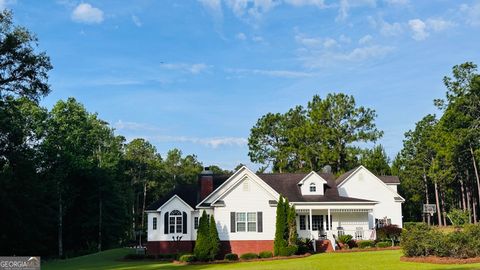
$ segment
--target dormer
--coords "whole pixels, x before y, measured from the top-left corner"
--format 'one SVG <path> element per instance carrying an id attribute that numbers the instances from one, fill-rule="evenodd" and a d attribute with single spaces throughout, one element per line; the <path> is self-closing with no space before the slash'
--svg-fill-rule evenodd
<path id="1" fill-rule="evenodd" d="M 313 171 L 312 171 L 303 178 L 298 184 L 300 187 L 302 196 L 303 195 L 324 195 L 325 184 L 328 182 L 315 172 Z"/>

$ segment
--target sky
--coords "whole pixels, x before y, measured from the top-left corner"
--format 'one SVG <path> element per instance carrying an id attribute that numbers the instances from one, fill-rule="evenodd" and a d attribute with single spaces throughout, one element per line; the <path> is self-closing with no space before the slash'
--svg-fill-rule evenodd
<path id="1" fill-rule="evenodd" d="M 354 96 L 358 105 L 374 109 L 378 115 L 375 123 L 385 133 L 379 141 L 392 159 L 401 150 L 404 134 L 428 113 L 437 113 L 432 100 L 443 97 L 446 90 L 442 83 L 443 76 L 451 74 L 452 66 L 468 61 L 480 63 L 480 0 L 434 1 L 392 0 L 281 0 L 122 1 L 70 1 L 0 0 L 0 8 L 8 8 L 14 12 L 15 23 L 26 27 L 37 35 L 40 48 L 50 56 L 54 68 L 50 74 L 51 93 L 40 103 L 50 109 L 58 100 L 74 97 L 91 112 L 95 112 L 129 140 L 139 137 L 148 139 L 164 157 L 171 148 L 179 148 L 186 154 L 196 154 L 205 165 L 216 165 L 230 170 L 241 162 L 254 169 L 260 166 L 249 162 L 247 140 L 251 128 L 261 116 L 269 112 L 284 112 L 297 105 L 305 106 L 314 95 L 325 97 L 328 93 L 341 92 Z"/>

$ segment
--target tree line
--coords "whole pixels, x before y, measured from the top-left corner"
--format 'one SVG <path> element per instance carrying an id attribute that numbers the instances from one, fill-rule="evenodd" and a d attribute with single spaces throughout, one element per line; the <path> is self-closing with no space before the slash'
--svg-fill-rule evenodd
<path id="1" fill-rule="evenodd" d="M 144 139 L 135 139 L 127 143 L 124 137 L 116 134 L 113 128 L 96 114 L 87 111 L 83 105 L 73 98 L 58 101 L 50 111 L 38 104 L 49 93 L 48 74 L 52 67 L 49 57 L 38 48 L 36 36 L 24 28 L 13 24 L 12 12 L 2 11 L 0 16 L 0 210 L 2 217 L 0 224 L 0 253 L 10 255 L 33 255 L 69 257 L 130 244 L 142 245 L 145 241 L 145 207 L 177 185 L 197 182 L 197 175 L 202 171 L 202 164 L 195 155 L 185 155 L 178 149 L 171 149 L 165 157 L 161 156 L 153 145 Z M 216 166 L 210 166 L 217 173 L 227 172 Z"/>

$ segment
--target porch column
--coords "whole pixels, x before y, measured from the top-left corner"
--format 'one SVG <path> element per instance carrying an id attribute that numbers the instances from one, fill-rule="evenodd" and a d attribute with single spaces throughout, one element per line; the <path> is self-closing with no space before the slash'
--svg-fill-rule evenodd
<path id="1" fill-rule="evenodd" d="M 327 226 L 329 229 L 330 232 L 332 230 L 331 225 L 333 225 L 330 219 L 331 217 L 331 210 L 329 207 L 327 210 Z"/>
<path id="2" fill-rule="evenodd" d="M 312 219 L 312 210 L 310 207 L 309 212 L 309 225 L 311 236 L 311 237 L 313 236 L 313 232 Z M 314 238 L 315 240 L 315 237 Z"/>

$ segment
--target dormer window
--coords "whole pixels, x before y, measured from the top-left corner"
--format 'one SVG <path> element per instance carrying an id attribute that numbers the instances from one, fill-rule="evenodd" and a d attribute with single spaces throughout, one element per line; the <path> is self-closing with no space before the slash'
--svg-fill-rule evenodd
<path id="1" fill-rule="evenodd" d="M 311 183 L 310 186 L 310 192 L 314 192 L 312 193 L 316 192 L 316 184 L 315 183 Z"/>

